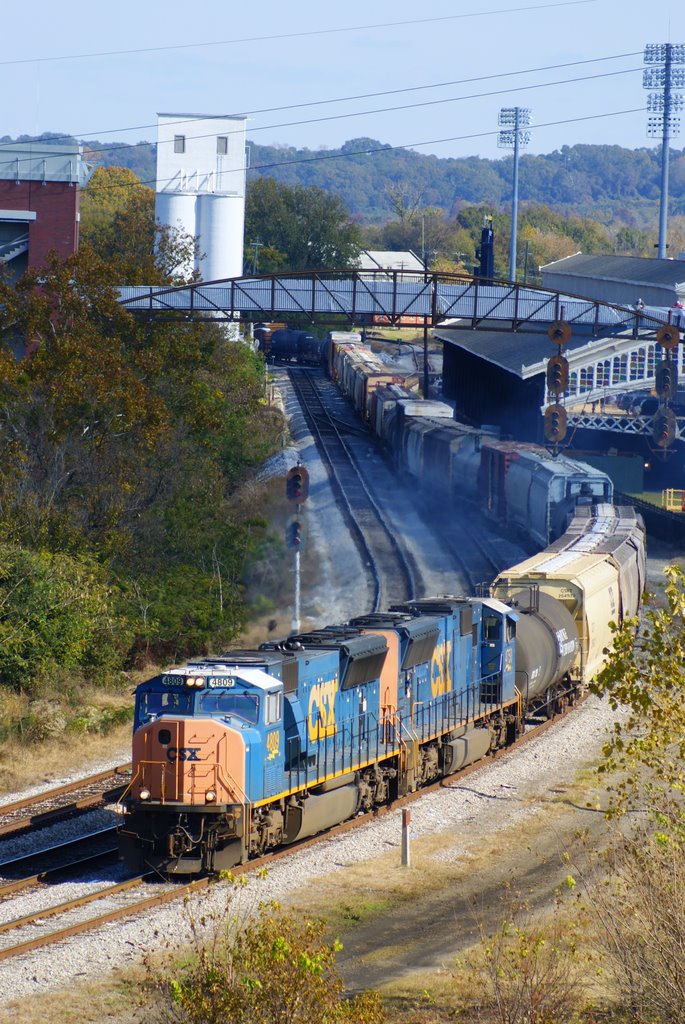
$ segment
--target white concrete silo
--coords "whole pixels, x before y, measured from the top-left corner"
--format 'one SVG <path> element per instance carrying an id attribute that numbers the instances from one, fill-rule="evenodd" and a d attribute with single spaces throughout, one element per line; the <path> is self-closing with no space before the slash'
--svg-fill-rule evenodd
<path id="1" fill-rule="evenodd" d="M 203 194 L 197 197 L 197 233 L 200 249 L 205 258 L 199 262 L 202 276 L 207 281 L 241 276 L 243 269 L 244 214 L 245 206 L 244 198 L 222 195 Z"/>
<path id="2" fill-rule="evenodd" d="M 245 147 L 246 119 L 241 117 L 217 117 L 189 114 L 158 114 L 156 217 L 162 224 L 181 229 L 196 240 L 199 254 L 193 265 L 179 266 L 178 271 L 186 277 L 195 269 L 205 281 L 242 275 L 243 264 L 243 241 L 245 206 Z"/>
<path id="3" fill-rule="evenodd" d="M 185 193 L 166 191 L 156 193 L 155 202 L 155 218 L 162 224 L 170 227 L 195 238 L 196 232 L 196 210 L 197 196 Z M 180 274 L 185 278 L 189 278 L 195 268 L 195 260 L 190 252 L 188 258 L 176 267 L 176 272 Z"/>

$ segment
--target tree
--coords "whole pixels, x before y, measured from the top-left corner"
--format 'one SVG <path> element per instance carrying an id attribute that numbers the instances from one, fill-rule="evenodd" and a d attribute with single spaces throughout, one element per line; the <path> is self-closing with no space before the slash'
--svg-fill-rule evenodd
<path id="1" fill-rule="evenodd" d="M 217 921 L 204 919 L 193 923 L 195 956 L 183 966 L 168 965 L 160 974 L 156 968 L 149 971 L 147 990 L 162 1020 L 190 1024 L 382 1024 L 385 1019 L 380 999 L 372 992 L 346 1001 L 341 980 L 335 969 L 335 956 L 340 943 L 325 941 L 323 924 L 280 910 L 277 904 L 262 905 L 255 918 L 240 926 L 233 916 L 220 926 Z"/>
<path id="2" fill-rule="evenodd" d="M 155 191 L 142 184 L 132 170 L 120 167 L 97 167 L 83 192 L 81 203 L 81 242 L 92 247 L 98 257 L 109 264 L 112 283 L 160 285 L 185 283 L 177 268 L 192 265 L 197 253 L 197 241 L 179 229 L 155 222 Z"/>
<path id="3" fill-rule="evenodd" d="M 602 926 L 600 950 L 615 979 L 626 1019 L 637 1024 L 679 1024 L 685 1002 L 685 971 L 681 952 L 685 946 L 685 640 L 685 573 L 676 566 L 667 567 L 663 599 L 650 598 L 650 607 L 642 621 L 627 621 L 614 629 L 614 642 L 605 666 L 591 689 L 607 698 L 614 709 L 627 711 L 605 746 L 602 772 L 619 772 L 618 781 L 613 784 L 610 814 L 617 817 L 632 809 L 632 829 L 618 834 L 611 855 L 607 882 L 591 889 L 591 903 Z"/>
<path id="4" fill-rule="evenodd" d="M 266 246 L 259 255 L 259 268 L 262 273 L 280 272 L 281 270 L 302 271 L 313 269 L 335 269 L 349 267 L 362 249 L 360 229 L 353 223 L 340 199 L 317 188 L 283 185 L 270 178 L 260 178 L 251 183 L 248 190 L 246 208 L 246 249 L 257 239 Z"/>
<path id="5" fill-rule="evenodd" d="M 279 413 L 263 405 L 263 364 L 247 346 L 229 342 L 218 324 L 138 324 L 119 302 L 109 267 L 87 249 L 63 262 L 53 255 L 39 274 L 29 272 L 14 289 L 0 285 L 0 541 L 35 551 L 92 558 L 106 569 L 131 621 L 129 658 L 176 657 L 232 641 L 245 619 L 241 577 L 247 559 L 263 537 L 264 524 L 252 506 L 240 503 L 239 490 L 251 468 L 270 453 L 281 426 Z M 14 355 L 18 335 L 28 340 L 23 360 Z"/>
<path id="6" fill-rule="evenodd" d="M 104 244 L 111 244 L 113 236 L 113 223 L 115 215 L 125 210 L 135 195 L 150 195 L 154 204 L 154 190 L 142 184 L 139 178 L 128 168 L 113 166 L 96 168 L 82 192 L 80 204 L 80 240 L 91 245 L 97 250 Z"/>
<path id="7" fill-rule="evenodd" d="M 628 807 L 648 810 L 661 827 L 673 827 L 680 839 L 685 833 L 681 796 L 685 790 L 685 574 L 678 566 L 665 568 L 666 581 L 661 604 L 651 597 L 647 613 L 641 621 L 627 620 L 619 627 L 614 628 L 613 645 L 605 666 L 591 687 L 594 692 L 608 699 L 613 709 L 626 708 L 629 713 L 625 721 L 616 723 L 613 735 L 604 748 L 603 772 L 620 771 L 626 774 L 614 786 L 613 812 L 618 815 Z"/>

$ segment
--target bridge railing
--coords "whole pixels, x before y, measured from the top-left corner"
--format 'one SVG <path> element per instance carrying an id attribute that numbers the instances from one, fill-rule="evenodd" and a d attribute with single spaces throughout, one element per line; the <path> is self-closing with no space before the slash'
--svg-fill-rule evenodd
<path id="1" fill-rule="evenodd" d="M 401 270 L 358 271 L 340 270 L 334 271 L 236 278 L 223 281 L 199 282 L 172 288 L 155 288 L 147 286 L 124 286 L 119 289 L 121 303 L 133 312 L 148 315 L 168 314 L 188 318 L 208 316 L 250 320 L 269 319 L 285 315 L 343 318 L 355 323 L 377 316 L 398 324 L 406 317 L 418 317 L 431 324 L 455 319 L 455 328 L 545 332 L 550 322 L 564 319 L 587 334 L 652 328 L 656 331 L 665 321 L 653 315 L 613 304 L 516 283 L 469 278 L 462 275 Z"/>

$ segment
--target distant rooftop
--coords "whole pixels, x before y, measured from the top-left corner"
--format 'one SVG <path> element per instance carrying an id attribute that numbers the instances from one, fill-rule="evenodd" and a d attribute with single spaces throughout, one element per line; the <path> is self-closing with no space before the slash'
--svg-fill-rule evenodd
<path id="1" fill-rule="evenodd" d="M 625 256 L 589 255 L 578 253 L 542 266 L 540 270 L 543 275 L 559 273 L 569 277 L 592 278 L 618 282 L 622 284 L 633 284 L 637 287 L 651 284 L 676 286 L 685 282 L 685 260 L 677 259 L 661 259 Z"/>
<path id="2" fill-rule="evenodd" d="M 0 148 L 0 180 L 65 182 L 84 185 L 88 174 L 88 169 L 82 158 L 83 148 L 77 144 L 55 144 L 48 142 L 32 142 L 22 143 L 1 143 Z"/>
<path id="3" fill-rule="evenodd" d="M 370 251 L 366 250 L 361 252 L 357 262 L 357 269 L 363 271 L 385 269 L 400 271 L 404 270 L 423 271 L 425 266 L 418 256 L 412 251 Z"/>

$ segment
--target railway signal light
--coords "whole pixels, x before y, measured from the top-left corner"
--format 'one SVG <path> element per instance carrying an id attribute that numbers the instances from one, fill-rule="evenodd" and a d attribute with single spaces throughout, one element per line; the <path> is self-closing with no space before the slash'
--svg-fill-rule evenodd
<path id="1" fill-rule="evenodd" d="M 661 448 L 668 448 L 675 438 L 675 432 L 676 426 L 675 415 L 672 409 L 666 408 L 662 408 L 657 411 L 654 417 L 652 434 L 654 442 Z"/>
<path id="2" fill-rule="evenodd" d="M 567 416 L 565 408 L 557 403 L 549 406 L 545 411 L 544 418 L 544 433 L 547 440 L 554 443 L 561 441 L 566 436 L 567 430 Z"/>
<path id="3" fill-rule="evenodd" d="M 308 472 L 304 466 L 298 465 L 291 468 L 287 475 L 286 482 L 286 492 L 287 500 L 300 504 L 306 501 L 309 493 L 309 476 Z"/>
<path id="4" fill-rule="evenodd" d="M 292 550 L 297 550 L 301 549 L 303 540 L 302 531 L 302 525 L 298 520 L 293 520 L 286 526 L 286 546 Z"/>
<path id="5" fill-rule="evenodd" d="M 671 324 L 664 324 L 656 331 L 656 340 L 661 347 L 668 350 L 674 349 L 678 346 L 680 339 L 680 333 L 678 328 Z"/>
<path id="6" fill-rule="evenodd" d="M 561 346 L 566 345 L 571 337 L 572 331 L 570 324 L 562 320 L 551 322 L 547 331 L 548 336 L 552 343 Z"/>
<path id="7" fill-rule="evenodd" d="M 656 381 L 656 390 L 659 395 L 667 399 L 671 399 L 675 397 L 677 385 L 677 370 L 675 362 L 669 359 L 661 362 L 657 364 L 655 373 Z"/>
<path id="8" fill-rule="evenodd" d="M 556 355 L 549 359 L 546 372 L 547 378 L 547 387 L 549 392 L 554 395 L 561 396 L 566 389 L 568 384 L 569 372 L 569 366 L 568 361 L 564 356 Z"/>

